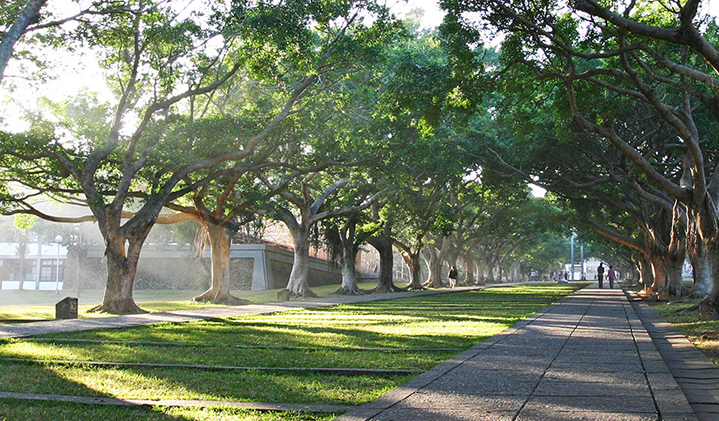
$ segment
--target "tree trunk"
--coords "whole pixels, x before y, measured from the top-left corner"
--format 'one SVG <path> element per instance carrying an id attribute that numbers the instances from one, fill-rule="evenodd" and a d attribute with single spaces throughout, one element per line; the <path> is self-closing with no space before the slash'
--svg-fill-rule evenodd
<path id="1" fill-rule="evenodd" d="M 403 256 L 410 269 L 411 281 L 407 288 L 411 290 L 413 289 L 418 290 L 424 289 L 422 285 L 420 265 L 420 261 L 421 257 L 419 252 L 415 252 Z"/>
<path id="2" fill-rule="evenodd" d="M 430 244 L 426 248 L 425 253 L 430 257 L 427 261 L 429 276 L 428 283 L 434 288 L 440 288 L 443 286 L 442 277 L 442 260 L 438 251 L 435 246 Z"/>
<path id="3" fill-rule="evenodd" d="M 687 230 L 682 221 L 682 216 L 686 216 L 683 209 L 677 201 L 673 208 L 673 213 L 671 221 L 669 245 L 665 254 L 665 264 L 667 272 L 667 291 L 670 297 L 680 297 L 688 295 L 689 291 L 684 285 L 682 275 L 683 264 L 686 257 L 686 238 Z"/>
<path id="4" fill-rule="evenodd" d="M 683 260 L 680 261 L 673 258 L 675 256 L 669 256 L 666 263 L 667 271 L 667 290 L 670 297 L 680 297 L 688 295 L 688 288 L 685 287 L 683 283 L 682 273 L 683 265 Z"/>
<path id="5" fill-rule="evenodd" d="M 647 292 L 658 292 L 660 295 L 666 293 L 666 287 L 667 273 L 665 263 L 663 257 L 659 253 L 654 250 L 651 250 L 649 258 L 652 270 L 653 282 Z"/>
<path id="6" fill-rule="evenodd" d="M 250 303 L 250 301 L 240 299 L 231 295 L 229 288 L 231 279 L 230 262 L 230 242 L 224 227 L 209 223 L 202 223 L 203 227 L 209 236 L 211 249 L 211 283 L 209 289 L 202 294 L 191 299 L 197 302 L 211 302 L 221 304 L 237 305 Z"/>
<path id="7" fill-rule="evenodd" d="M 369 244 L 373 246 L 378 252 L 380 256 L 380 261 L 378 285 L 374 288 L 374 292 L 382 293 L 391 292 L 397 292 L 402 291 L 402 289 L 393 284 L 393 259 L 394 255 L 392 247 L 392 239 L 386 235 L 382 234 L 382 235 L 373 237 L 368 240 Z"/>
<path id="8" fill-rule="evenodd" d="M 644 287 L 644 291 L 647 293 L 652 293 L 651 286 L 654 282 L 651 262 L 650 264 L 648 257 L 642 256 L 638 263 L 639 267 L 640 282 Z"/>
<path id="9" fill-rule="evenodd" d="M 294 244 L 294 255 L 293 264 L 288 284 L 286 288 L 293 296 L 300 297 L 318 297 L 310 288 L 308 282 L 309 260 L 310 260 L 309 251 L 310 244 L 309 239 L 309 228 L 302 228 L 291 231 Z"/>
<path id="10" fill-rule="evenodd" d="M 710 291 L 700 304 L 700 320 L 719 320 L 719 313 L 718 315 L 719 306 L 719 242 L 715 240 L 706 244 L 710 272 L 711 286 Z"/>
<path id="11" fill-rule="evenodd" d="M 487 267 L 486 274 L 486 279 L 487 283 L 494 283 L 496 282 L 495 277 L 495 270 L 492 262 L 488 261 L 486 261 L 486 269 Z"/>
<path id="12" fill-rule="evenodd" d="M 468 257 L 462 254 L 461 258 L 465 267 L 466 276 L 465 277 L 464 284 L 468 285 L 472 285 L 475 283 L 474 270 L 474 262 Z"/>
<path id="13" fill-rule="evenodd" d="M 476 284 L 479 285 L 485 285 L 485 280 L 484 271 L 483 267 L 484 267 L 483 261 L 480 259 L 476 260 L 477 272 Z"/>
<path id="14" fill-rule="evenodd" d="M 356 250 L 354 246 L 354 235 L 349 238 L 341 238 L 341 261 L 342 283 L 339 289 L 335 292 L 336 294 L 355 295 L 363 295 L 364 293 L 358 286 L 358 281 L 355 267 L 356 257 Z"/>
<path id="15" fill-rule="evenodd" d="M 689 222 L 687 230 L 687 242 L 686 246 L 688 255 L 692 266 L 692 274 L 694 283 L 690 291 L 690 296 L 694 298 L 703 298 L 708 294 L 711 288 L 711 284 L 709 266 L 706 246 L 698 234 L 693 218 L 689 218 Z"/>
<path id="16" fill-rule="evenodd" d="M 108 239 L 106 248 L 107 270 L 107 281 L 102 304 L 91 309 L 92 312 L 105 312 L 115 314 L 131 314 L 146 313 L 133 300 L 133 289 L 137 266 L 144 236 L 141 240 L 134 238 L 128 239 L 130 247 L 126 250 L 124 236 L 116 235 Z"/>
<path id="17" fill-rule="evenodd" d="M 459 248 L 452 241 L 451 237 L 447 237 L 443 237 L 441 253 L 440 257 L 449 267 L 456 266 L 459 255 Z"/>

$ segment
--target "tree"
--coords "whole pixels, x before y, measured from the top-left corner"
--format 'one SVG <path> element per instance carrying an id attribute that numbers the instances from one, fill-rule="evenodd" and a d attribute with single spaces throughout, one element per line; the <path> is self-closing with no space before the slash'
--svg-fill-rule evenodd
<path id="1" fill-rule="evenodd" d="M 360 199 L 352 206 L 329 207 L 328 200 L 353 181 L 351 177 L 342 178 L 327 185 L 322 185 L 319 172 L 313 172 L 301 178 L 293 175 L 273 184 L 264 174 L 261 178 L 269 190 L 284 200 L 266 204 L 262 212 L 283 222 L 291 232 L 294 248 L 294 260 L 287 288 L 294 296 L 308 297 L 317 295 L 310 289 L 308 282 L 310 235 L 312 229 L 318 223 L 323 220 L 343 215 L 351 215 L 369 207 L 379 196 L 378 194 Z M 297 187 L 297 192 L 292 192 L 289 188 L 292 184 Z M 298 217 L 293 212 L 291 206 L 296 210 Z"/>
<path id="2" fill-rule="evenodd" d="M 461 1 L 444 2 L 456 15 L 471 10 L 480 11 L 485 21 L 509 34 L 504 45 L 514 52 L 509 58 L 543 80 L 556 81 L 556 92 L 565 97 L 562 115 L 570 115 L 579 128 L 600 137 L 623 154 L 646 183 L 663 192 L 684 207 L 695 230 L 703 240 L 709 254 L 713 288 L 706 300 L 707 306 L 716 308 L 719 290 L 716 286 L 719 265 L 715 260 L 717 221 L 717 176 L 714 156 L 705 153 L 717 120 L 716 93 L 713 89 L 718 53 L 712 42 L 715 24 L 698 16 L 699 1 L 672 3 L 663 9 L 656 9 L 644 2 L 607 6 L 588 0 L 575 3 L 576 8 L 565 14 L 552 6 L 519 1 L 511 4 L 488 1 L 480 4 Z M 622 101 L 650 111 L 671 134 L 669 139 L 680 139 L 679 149 L 685 157 L 673 166 L 687 177 L 667 177 L 661 166 L 675 159 L 642 154 L 639 139 L 656 143 L 656 133 L 645 133 L 640 137 L 627 137 L 625 117 L 615 106 L 617 96 Z"/>
<path id="3" fill-rule="evenodd" d="M 82 194 L 105 238 L 108 274 L 105 296 L 96 310 L 118 313 L 141 312 L 132 298 L 134 275 L 143 241 L 164 205 L 205 184 L 221 173 L 222 167 L 251 157 L 256 149 L 284 119 L 300 111 L 310 94 L 324 87 L 319 81 L 330 82 L 345 73 L 360 50 L 364 55 L 378 40 L 367 35 L 374 29 L 357 24 L 361 11 L 368 9 L 380 18 L 386 17 L 384 9 L 360 2 L 325 9 L 303 4 L 258 4 L 255 8 L 237 2 L 228 10 L 221 9 L 208 19 L 198 16 L 185 17 L 174 2 L 163 8 L 140 0 L 126 3 L 130 13 L 90 22 L 79 29 L 87 41 L 103 53 L 103 65 L 116 71 L 111 82 L 119 97 L 103 133 L 76 133 L 79 142 L 45 141 L 42 137 L 4 136 L 5 156 L 19 161 L 3 168 L 14 179 L 31 179 L 38 189 L 66 195 Z M 254 130 L 249 138 L 236 139 L 223 150 L 203 150 L 193 144 L 169 146 L 173 139 L 169 133 L 187 123 L 185 111 L 192 97 L 209 95 L 236 75 L 241 70 L 276 84 L 270 92 L 281 104 L 272 117 Z M 128 220 L 122 221 L 124 207 L 132 197 L 142 197 L 142 204 Z M 125 123 L 134 112 L 139 122 L 126 136 Z M 206 176 L 188 183 L 187 176 L 206 170 Z M 59 175 L 39 180 L 36 171 Z M 387 21 L 378 18 L 374 28 L 382 28 Z M 219 46 L 208 41 L 224 34 Z M 349 31 L 351 25 L 359 25 L 363 30 Z M 337 19 L 345 16 L 354 16 L 353 20 Z"/>
<path id="4" fill-rule="evenodd" d="M 19 2 L 13 6 L 17 7 L 16 11 L 7 10 L 8 16 L 3 16 L 4 23 L 10 24 L 8 28 L 2 31 L 3 35 L 0 44 L 0 83 L 2 82 L 6 67 L 9 61 L 16 43 L 32 24 L 38 22 L 40 18 L 40 11 L 46 4 L 48 0 L 28 0 L 22 8 L 22 3 Z"/>

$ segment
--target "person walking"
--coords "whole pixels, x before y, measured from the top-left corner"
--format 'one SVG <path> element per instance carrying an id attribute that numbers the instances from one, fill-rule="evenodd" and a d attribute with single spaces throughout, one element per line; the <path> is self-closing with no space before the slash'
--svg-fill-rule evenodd
<path id="1" fill-rule="evenodd" d="M 609 268 L 607 275 L 608 277 L 610 288 L 611 289 L 613 289 L 614 282 L 616 278 L 616 273 L 614 270 L 612 265 L 610 265 Z"/>
<path id="2" fill-rule="evenodd" d="M 603 287 L 604 274 L 605 268 L 603 267 L 603 263 L 600 262 L 599 266 L 597 268 L 597 276 L 598 286 L 601 290 Z"/>
<path id="3" fill-rule="evenodd" d="M 455 265 L 452 265 L 450 269 L 448 277 L 449 279 L 449 284 L 450 288 L 455 288 L 457 280 L 458 273 Z"/>

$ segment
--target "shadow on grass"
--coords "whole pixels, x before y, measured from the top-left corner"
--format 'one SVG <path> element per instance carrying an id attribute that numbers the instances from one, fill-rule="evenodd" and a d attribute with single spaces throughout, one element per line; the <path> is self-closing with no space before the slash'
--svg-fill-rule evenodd
<path id="1" fill-rule="evenodd" d="M 16 421 L 38 421 L 49 420 L 58 421 L 62 420 L 105 421 L 110 419 L 160 421 L 174 421 L 191 420 L 191 418 L 167 415 L 148 406 L 108 406 L 67 402 L 14 399 L 0 399 L 0 419 L 4 419 Z M 0 391 L 44 395 L 84 396 L 90 397 L 115 398 L 108 394 L 101 393 L 80 383 L 63 377 L 53 365 L 10 363 L 5 362 L 0 367 Z"/>

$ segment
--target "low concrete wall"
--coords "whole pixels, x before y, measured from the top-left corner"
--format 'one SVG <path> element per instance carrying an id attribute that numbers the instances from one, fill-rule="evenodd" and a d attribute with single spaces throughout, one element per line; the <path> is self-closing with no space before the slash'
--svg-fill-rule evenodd
<path id="1" fill-rule="evenodd" d="M 211 262 L 209 249 L 201 261 L 189 247 L 162 246 L 146 245 L 142 251 L 135 283 L 135 289 L 201 289 L 209 286 Z M 285 288 L 288 283 L 294 256 L 292 251 L 265 245 L 240 244 L 231 246 L 231 279 L 230 290 L 261 290 Z M 74 280 L 79 279 L 82 290 L 104 288 L 106 279 L 106 262 L 103 255 L 105 250 L 98 247 L 87 251 L 86 257 L 81 258 L 79 270 L 76 259 L 66 259 L 64 275 L 65 285 L 73 289 L 77 287 Z M 315 258 L 310 258 L 309 279 L 310 286 L 334 284 L 341 285 L 341 272 L 338 264 Z M 19 282 L 15 283 L 4 281 L 2 287 L 20 289 Z M 55 283 L 51 281 L 51 287 L 55 290 Z M 40 290 L 45 286 L 42 282 Z"/>
<path id="2" fill-rule="evenodd" d="M 280 289 L 285 288 L 288 282 L 292 267 L 294 255 L 292 251 L 265 245 L 245 244 L 231 246 L 230 256 L 233 263 L 240 259 L 252 260 L 251 280 L 237 280 L 242 285 L 252 285 L 249 289 L 254 290 Z M 341 285 L 341 272 L 339 266 L 335 263 L 311 257 L 308 277 L 310 286 L 334 284 Z"/>

